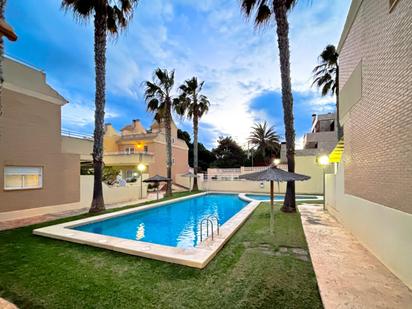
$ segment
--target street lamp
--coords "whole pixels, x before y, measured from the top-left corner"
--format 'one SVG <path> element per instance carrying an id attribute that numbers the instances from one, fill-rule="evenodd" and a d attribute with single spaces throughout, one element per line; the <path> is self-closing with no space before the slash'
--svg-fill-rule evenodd
<path id="1" fill-rule="evenodd" d="M 328 155 L 323 155 L 319 157 L 318 158 L 318 163 L 323 169 L 323 199 L 324 203 L 323 206 L 323 210 L 325 210 L 326 199 L 325 198 L 325 173 L 326 167 L 330 164 L 329 157 Z"/>
<path id="2" fill-rule="evenodd" d="M 273 160 L 273 164 L 277 167 L 281 162 L 282 161 L 278 158 L 276 158 Z"/>
<path id="3" fill-rule="evenodd" d="M 142 163 L 140 163 L 137 167 L 138 171 L 140 172 L 141 192 L 140 198 L 142 199 L 143 197 L 143 192 L 142 177 L 144 170 L 145 172 L 146 166 Z"/>

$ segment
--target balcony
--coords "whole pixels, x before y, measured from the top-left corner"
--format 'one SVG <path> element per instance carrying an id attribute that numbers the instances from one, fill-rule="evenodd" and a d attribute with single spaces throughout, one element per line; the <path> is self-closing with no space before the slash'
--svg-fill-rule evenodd
<path id="1" fill-rule="evenodd" d="M 154 157 L 153 153 L 145 152 L 133 152 L 135 153 L 127 152 L 105 152 L 103 160 L 105 165 L 112 166 L 121 166 L 136 165 L 142 163 L 147 165 L 154 162 Z"/>
<path id="2" fill-rule="evenodd" d="M 330 144 L 336 143 L 337 139 L 337 136 L 335 131 L 322 131 L 324 132 L 309 133 L 304 135 L 303 144 L 305 149 L 309 148 L 317 148 L 318 143 L 332 143 Z"/>

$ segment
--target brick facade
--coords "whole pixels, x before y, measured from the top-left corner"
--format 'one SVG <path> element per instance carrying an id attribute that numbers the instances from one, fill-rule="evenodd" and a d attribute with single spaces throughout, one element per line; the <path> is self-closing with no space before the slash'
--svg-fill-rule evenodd
<path id="1" fill-rule="evenodd" d="M 363 0 L 357 15 L 340 52 L 340 89 L 342 89 L 357 65 L 362 62 L 362 97 L 352 108 L 344 119 L 345 152 L 343 157 L 345 169 L 345 193 L 412 214 L 412 0 L 400 0 L 390 13 L 388 0 Z"/>

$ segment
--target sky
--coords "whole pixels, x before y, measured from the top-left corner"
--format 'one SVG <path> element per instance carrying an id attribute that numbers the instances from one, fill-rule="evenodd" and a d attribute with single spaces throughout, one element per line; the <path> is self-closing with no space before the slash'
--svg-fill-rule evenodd
<path id="1" fill-rule="evenodd" d="M 255 29 L 251 20 L 247 20 L 240 11 L 240 0 L 140 0 L 128 28 L 117 37 L 109 39 L 107 49 L 107 97 L 105 121 L 120 129 L 134 119 L 140 119 L 145 127 L 149 127 L 154 116 L 147 112 L 143 96 L 143 82 L 152 79 L 153 71 L 157 68 L 175 69 L 175 88 L 194 75 L 205 82 L 204 93 L 211 102 L 210 110 L 200 121 L 199 140 L 210 148 L 214 146 L 218 137 L 230 135 L 245 147 L 252 126 L 257 122 L 265 121 L 274 126 L 280 137 L 284 137 L 283 115 L 281 102 L 279 65 L 275 26 L 271 25 L 263 29 Z M 17 42 L 6 42 L 5 51 L 7 55 L 43 70 L 46 74 L 47 82 L 70 102 L 62 108 L 62 129 L 92 134 L 94 125 L 94 78 L 93 25 L 92 20 L 80 22 L 74 18 L 72 13 L 63 11 L 58 0 L 38 0 L 8 0 L 5 16 L 19 37 Z M 304 133 L 310 130 L 312 113 L 334 112 L 334 97 L 321 97 L 318 91 L 311 87 L 311 71 L 317 63 L 317 57 L 326 45 L 338 43 L 350 4 L 350 0 L 321 0 L 313 1 L 301 0 L 289 15 L 290 27 L 291 73 L 294 104 L 296 139 L 299 146 Z M 191 133 L 192 129 L 190 120 L 174 117 L 178 127 Z"/>

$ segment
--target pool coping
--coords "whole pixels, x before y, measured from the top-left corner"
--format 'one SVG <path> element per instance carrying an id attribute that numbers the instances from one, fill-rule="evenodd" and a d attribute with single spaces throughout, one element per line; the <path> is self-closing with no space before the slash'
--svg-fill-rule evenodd
<path id="1" fill-rule="evenodd" d="M 251 198 L 247 196 L 249 194 L 266 196 L 269 194 L 261 193 L 239 193 L 238 196 L 241 199 L 247 202 L 259 201 L 260 202 L 270 202 L 270 199 L 266 200 L 256 200 Z M 310 195 L 316 197 L 316 199 L 310 198 L 301 198 L 295 200 L 297 201 L 318 201 L 323 200 L 323 197 L 319 195 Z M 280 194 L 275 194 L 275 196 L 278 195 Z"/>
<path id="2" fill-rule="evenodd" d="M 216 192 L 214 191 L 201 193 L 143 206 L 139 206 L 119 211 L 96 216 L 67 222 L 50 226 L 40 228 L 33 230 L 33 234 L 50 238 L 88 245 L 96 247 L 138 256 L 202 269 L 209 263 L 224 245 L 243 224 L 249 217 L 260 203 L 262 201 L 256 201 L 250 202 L 231 218 L 220 227 L 219 235 L 214 234 L 214 241 L 209 238 L 197 246 L 192 248 L 180 248 L 140 241 L 132 240 L 86 232 L 72 229 L 71 228 L 81 225 L 97 222 L 131 213 L 138 212 L 205 195 L 210 193 L 215 194 L 232 194 L 225 192 Z"/>

